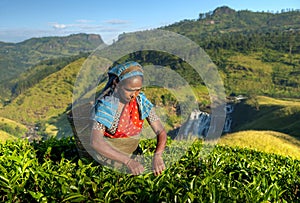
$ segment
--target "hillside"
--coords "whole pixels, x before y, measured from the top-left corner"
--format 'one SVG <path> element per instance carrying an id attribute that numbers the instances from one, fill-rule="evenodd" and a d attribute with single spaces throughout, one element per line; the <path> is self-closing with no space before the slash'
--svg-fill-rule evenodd
<path id="1" fill-rule="evenodd" d="M 7 140 L 21 138 L 25 137 L 25 134 L 28 132 L 27 127 L 17 122 L 6 118 L 0 117 L 0 142 L 4 142 Z"/>
<path id="2" fill-rule="evenodd" d="M 17 76 L 24 71 L 43 60 L 60 57 L 67 56 L 77 55 L 81 52 L 88 52 L 92 51 L 100 45 L 104 45 L 103 41 L 99 35 L 91 34 L 74 34 L 69 36 L 63 37 L 52 37 L 32 38 L 19 43 L 10 43 L 0 42 L 0 84 L 7 80 Z"/>
<path id="3" fill-rule="evenodd" d="M 284 10 L 280 13 L 254 12 L 245 10 L 241 11 L 237 11 L 225 6 L 203 14 L 200 13 L 198 19 L 190 20 L 185 20 L 160 28 L 176 32 L 188 37 L 199 44 L 209 55 L 218 67 L 223 76 L 224 81 L 227 94 L 250 94 L 267 95 L 273 97 L 299 97 L 300 79 L 299 75 L 300 71 L 300 14 L 299 10 L 289 11 Z"/>
<path id="4" fill-rule="evenodd" d="M 227 95 L 237 95 L 242 94 L 250 96 L 253 95 L 263 95 L 280 98 L 285 97 L 299 98 L 300 82 L 300 27 L 288 31 L 286 30 L 290 22 L 288 16 L 299 21 L 300 12 L 293 12 L 278 14 L 259 13 L 247 11 L 248 12 L 237 12 L 242 16 L 248 13 L 251 18 L 263 18 L 260 16 L 272 16 L 272 20 L 275 24 L 268 24 L 262 29 L 259 23 L 255 24 L 255 21 L 237 31 L 231 30 L 213 35 L 211 28 L 221 32 L 222 26 L 229 27 L 234 26 L 227 23 L 226 18 L 233 18 L 224 14 L 224 22 L 219 26 L 214 24 L 205 26 L 201 24 L 205 19 L 194 21 L 182 21 L 188 27 L 182 26 L 180 22 L 160 29 L 171 30 L 188 37 L 199 44 L 205 51 L 217 66 L 220 74 L 222 76 Z M 167 56 L 167 54 L 148 50 L 132 53 L 127 59 L 136 60 L 147 65 L 150 63 L 162 65 L 170 68 L 178 73 L 192 85 L 202 84 L 204 79 L 197 76 L 185 61 L 172 56 Z M 136 44 L 142 35 L 143 37 L 143 31 L 134 33 L 120 35 L 117 43 L 130 44 Z M 181 51 L 187 53 L 192 52 L 187 45 Z M 172 44 L 164 41 L 165 46 L 173 48 L 175 43 Z M 144 43 L 146 48 L 149 44 L 156 44 L 152 41 Z M 234 19 L 239 19 L 239 16 L 233 15 Z M 245 16 L 241 19 L 247 18 Z M 293 25 L 294 27 L 299 24 Z"/>
<path id="5" fill-rule="evenodd" d="M 164 27 L 162 28 L 165 29 L 170 30 L 186 36 L 202 44 L 213 38 L 220 39 L 227 33 L 234 34 L 232 33 L 251 34 L 255 33 L 259 34 L 268 33 L 270 37 L 273 30 L 282 31 L 291 31 L 298 32 L 300 27 L 299 23 L 300 19 L 300 10 L 283 10 L 279 13 L 257 12 L 246 10 L 237 11 L 226 6 L 216 8 L 214 11 L 210 11 L 206 13 L 200 13 L 198 19 L 186 19 Z M 247 37 L 252 37 L 252 41 L 256 35 L 250 35 Z M 255 46 L 263 46 L 266 44 L 258 44 Z M 251 42 L 255 44 L 255 41 Z"/>
<path id="6" fill-rule="evenodd" d="M 14 120 L 12 120 L 2 117 L 0 117 L 0 130 L 1 130 L 7 133 L 11 136 L 16 136 L 14 137 L 20 138 L 25 135 L 25 134 L 27 131 L 27 127 L 19 123 Z"/>
<path id="7" fill-rule="evenodd" d="M 296 138 L 289 135 L 277 132 L 271 131 L 261 131 L 250 130 L 246 131 L 241 131 L 234 133 L 223 135 L 218 142 L 219 145 L 224 145 L 234 147 L 238 147 L 251 149 L 263 152 L 282 155 L 283 156 L 288 156 L 300 160 L 300 139 L 296 139 Z"/>
<path id="8" fill-rule="evenodd" d="M 12 140 L 12 141 L 17 139 L 15 136 L 8 133 L 6 131 L 0 130 L 0 143 L 4 143 L 8 140 Z"/>
<path id="9" fill-rule="evenodd" d="M 83 57 L 87 57 L 88 53 L 83 53 L 74 56 L 55 58 L 57 59 L 52 59 L 44 60 L 33 66 L 16 77 L 5 82 L 1 84 L 0 89 L 0 102 L 6 105 L 17 96 L 36 84 L 51 74 L 56 72 L 60 70 L 70 63 Z"/>
<path id="10" fill-rule="evenodd" d="M 53 123 L 56 127 L 56 132 L 50 134 L 57 134 L 58 129 L 60 129 L 62 134 L 67 133 L 71 133 L 70 126 L 65 124 L 67 121 L 64 113 L 69 106 L 72 102 L 73 86 L 77 74 L 80 69 L 83 62 L 84 62 L 85 58 L 81 58 L 69 64 L 60 70 L 48 76 L 35 85 L 19 95 L 9 104 L 2 109 L 0 109 L 0 114 L 8 118 L 27 125 L 29 126 L 38 124 L 41 128 L 41 131 L 45 130 L 46 124 L 44 123 Z M 67 127 L 62 130 L 62 126 Z M 63 116 L 65 119 L 60 120 Z"/>
<path id="11" fill-rule="evenodd" d="M 235 132 L 243 130 L 271 130 L 280 132 L 288 134 L 300 138 L 300 101 L 296 99 L 276 99 L 268 97 L 262 96 L 257 96 L 257 97 L 250 99 L 245 102 L 238 103 L 235 107 L 235 111 L 233 113 L 233 124 L 232 122 L 233 131 Z"/>
<path id="12" fill-rule="evenodd" d="M 274 58 L 276 56 L 276 61 L 267 60 L 265 59 L 267 50 L 260 52 L 251 52 L 246 54 L 235 52 L 229 55 L 223 65 L 225 67 L 219 70 L 224 74 L 225 87 L 228 94 L 245 94 L 250 96 L 253 95 L 266 95 L 272 97 L 290 97 L 299 98 L 300 82 L 299 72 L 300 66 L 298 65 L 293 65 L 288 63 L 289 60 L 287 56 L 275 51 L 269 51 L 269 54 L 274 54 Z M 294 59 L 300 61 L 300 54 L 294 54 Z"/>

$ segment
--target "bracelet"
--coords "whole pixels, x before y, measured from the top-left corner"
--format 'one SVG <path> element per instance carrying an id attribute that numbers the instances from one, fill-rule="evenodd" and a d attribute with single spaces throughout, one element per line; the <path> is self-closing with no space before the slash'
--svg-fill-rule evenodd
<path id="1" fill-rule="evenodd" d="M 124 164 L 127 166 L 128 166 L 132 159 L 131 158 Z"/>

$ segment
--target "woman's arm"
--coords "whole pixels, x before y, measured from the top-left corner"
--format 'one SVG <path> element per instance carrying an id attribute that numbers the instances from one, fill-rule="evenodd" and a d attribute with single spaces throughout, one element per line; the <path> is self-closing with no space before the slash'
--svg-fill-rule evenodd
<path id="1" fill-rule="evenodd" d="M 151 127 L 156 135 L 157 135 L 157 142 L 156 147 L 155 154 L 162 154 L 165 148 L 167 139 L 167 135 L 165 130 L 160 120 L 156 120 L 156 121 L 150 123 Z"/>
<path id="2" fill-rule="evenodd" d="M 160 120 L 156 115 L 153 109 L 150 115 L 147 119 L 152 129 L 157 136 L 157 141 L 155 153 L 153 159 L 153 171 L 155 175 L 160 175 L 165 168 L 165 166 L 162 158 L 162 154 L 165 148 L 167 139 L 167 135 L 165 130 Z"/>
<path id="3" fill-rule="evenodd" d="M 139 163 L 122 153 L 111 147 L 104 139 L 104 135 L 105 127 L 101 124 L 95 121 L 93 125 L 91 137 L 91 147 L 98 153 L 106 157 L 107 158 L 117 161 L 124 164 L 131 170 L 132 174 L 136 175 L 140 174 L 144 171 L 144 167 Z"/>

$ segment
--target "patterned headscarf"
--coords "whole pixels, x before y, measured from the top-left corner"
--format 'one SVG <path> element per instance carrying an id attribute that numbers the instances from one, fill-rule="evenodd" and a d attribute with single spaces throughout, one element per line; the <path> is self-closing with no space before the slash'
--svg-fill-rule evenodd
<path id="1" fill-rule="evenodd" d="M 143 78 L 143 71 L 142 67 L 139 63 L 132 61 L 130 61 L 123 64 L 117 65 L 110 69 L 108 72 L 109 75 L 114 75 L 118 77 L 119 79 L 119 81 L 121 81 L 130 77 L 137 76 L 142 76 Z"/>

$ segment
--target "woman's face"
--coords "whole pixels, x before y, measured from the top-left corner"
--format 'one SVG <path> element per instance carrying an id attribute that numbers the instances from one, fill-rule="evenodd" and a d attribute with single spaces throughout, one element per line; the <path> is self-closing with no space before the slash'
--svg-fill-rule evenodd
<path id="1" fill-rule="evenodd" d="M 120 100 L 123 103 L 128 103 L 130 100 L 135 98 L 139 93 L 142 87 L 143 82 L 143 78 L 141 76 L 138 76 L 134 77 L 128 78 L 118 83 L 116 89 L 116 95 Z"/>

